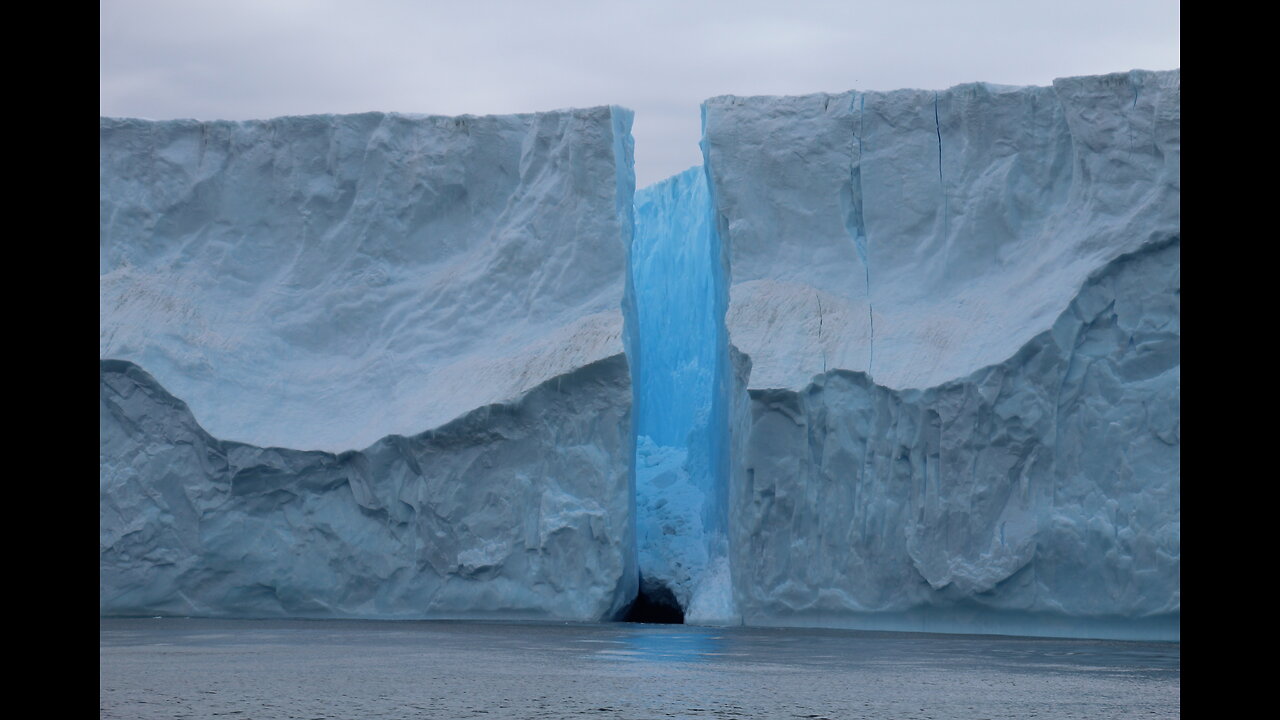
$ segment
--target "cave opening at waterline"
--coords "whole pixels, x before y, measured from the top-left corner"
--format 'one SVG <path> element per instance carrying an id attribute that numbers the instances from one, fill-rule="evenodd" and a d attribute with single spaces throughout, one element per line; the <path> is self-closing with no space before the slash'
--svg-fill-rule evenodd
<path id="1" fill-rule="evenodd" d="M 641 576 L 638 594 L 622 618 L 623 622 L 662 624 L 683 624 L 685 616 L 684 610 L 680 605 L 671 589 L 664 584 L 648 581 Z"/>

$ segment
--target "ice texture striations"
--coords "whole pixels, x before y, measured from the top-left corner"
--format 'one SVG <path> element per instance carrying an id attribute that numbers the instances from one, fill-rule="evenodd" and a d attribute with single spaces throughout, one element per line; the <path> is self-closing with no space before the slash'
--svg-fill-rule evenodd
<path id="1" fill-rule="evenodd" d="M 389 434 L 416 434 L 490 403 L 507 402 L 547 380 L 623 351 L 621 303 L 626 280 L 633 174 L 630 156 L 630 111 L 602 108 L 523 115 L 443 117 L 383 114 L 295 117 L 246 122 L 101 120 L 100 357 L 135 361 L 184 402 L 213 436 L 260 445 L 340 451 L 363 448 Z"/>
<path id="2" fill-rule="evenodd" d="M 101 120 L 101 340 L 100 603 L 103 614 L 155 613 L 272 616 L 609 618 L 636 596 L 631 388 L 623 320 L 634 186 L 630 112 L 615 107 L 513 116 L 452 118 L 374 114 L 286 118 L 257 122 Z"/>
<path id="3" fill-rule="evenodd" d="M 745 622 L 950 631 L 1177 638 L 1179 613 L 1179 222 L 1180 72 L 1136 72 L 1059 80 L 1051 87 L 959 86 L 946 91 L 855 92 L 794 97 L 717 97 L 704 103 L 704 148 L 720 236 L 731 272 L 728 338 L 749 360 L 748 398 L 735 393 L 733 455 L 729 517 L 735 602 Z"/>
<path id="4" fill-rule="evenodd" d="M 720 248 L 714 233 L 709 194 L 703 167 L 696 167 L 635 193 L 635 232 L 630 260 L 641 342 L 632 356 L 636 381 L 635 408 L 638 560 L 643 585 L 668 587 L 685 613 L 686 622 L 709 624 L 735 622 L 727 550 L 727 519 L 728 459 L 723 441 L 727 436 L 725 407 L 718 401 L 722 380 L 728 373 L 723 321 L 728 296 Z"/>

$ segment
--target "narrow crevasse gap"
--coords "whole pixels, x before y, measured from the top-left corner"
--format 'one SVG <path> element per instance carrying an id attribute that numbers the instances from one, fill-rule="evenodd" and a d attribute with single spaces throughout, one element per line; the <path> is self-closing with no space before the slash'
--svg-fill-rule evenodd
<path id="1" fill-rule="evenodd" d="M 711 219 L 711 203 L 703 168 L 698 166 L 635 193 L 635 232 L 630 260 L 637 319 L 639 352 L 633 365 L 635 382 L 633 419 L 636 447 L 636 528 L 641 597 L 636 604 L 673 599 L 691 624 L 721 624 L 734 618 L 726 539 L 727 422 L 725 402 L 717 396 L 726 389 L 727 347 L 724 328 L 725 304 L 721 253 Z"/>

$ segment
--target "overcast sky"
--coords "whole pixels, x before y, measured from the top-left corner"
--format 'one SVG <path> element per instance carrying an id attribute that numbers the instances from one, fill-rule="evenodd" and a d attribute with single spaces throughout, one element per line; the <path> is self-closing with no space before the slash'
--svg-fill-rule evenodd
<path id="1" fill-rule="evenodd" d="M 100 114 L 152 118 L 245 119 L 297 114 L 391 111 L 450 115 L 512 113 L 617 103 L 635 110 L 637 185 L 644 186 L 699 163 L 699 102 L 714 95 L 794 94 L 905 88 L 943 89 L 964 82 L 1047 85 L 1056 77 L 1181 66 L 1179 0 L 873 0 L 629 0 L 190 0 L 102 0 L 100 32 Z"/>

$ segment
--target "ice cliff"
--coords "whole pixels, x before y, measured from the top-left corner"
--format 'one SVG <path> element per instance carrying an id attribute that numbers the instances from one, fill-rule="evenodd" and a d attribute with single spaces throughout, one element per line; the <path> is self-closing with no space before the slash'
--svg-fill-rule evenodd
<path id="1" fill-rule="evenodd" d="M 1177 70 L 1059 79 L 1050 87 L 959 86 L 949 89 L 710 99 L 702 105 L 704 165 L 635 193 L 628 111 L 606 108 L 499 117 L 329 116 L 240 123 L 101 121 L 101 608 L 104 613 L 605 619 L 618 616 L 643 584 L 670 591 L 691 622 L 1177 639 L 1180 614 L 1180 74 Z"/>
<path id="2" fill-rule="evenodd" d="M 716 99 L 704 103 L 704 151 L 731 282 L 727 323 L 730 341 L 750 360 L 749 376 L 733 410 L 737 432 L 729 515 L 736 603 L 747 624 L 805 624 L 906 629 L 1176 637 L 1180 610 L 1179 413 L 1180 73 L 1137 72 L 1061 80 L 1042 88 L 963 85 L 949 90 Z"/>
<path id="3" fill-rule="evenodd" d="M 281 118 L 258 122 L 101 120 L 101 612 L 391 617 L 534 616 L 587 620 L 613 616 L 636 592 L 630 392 L 623 313 L 634 184 L 630 111 L 608 107 L 527 115 L 455 118 L 377 114 Z"/>

